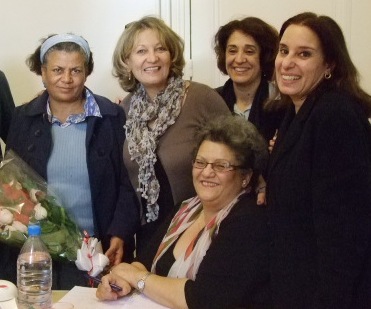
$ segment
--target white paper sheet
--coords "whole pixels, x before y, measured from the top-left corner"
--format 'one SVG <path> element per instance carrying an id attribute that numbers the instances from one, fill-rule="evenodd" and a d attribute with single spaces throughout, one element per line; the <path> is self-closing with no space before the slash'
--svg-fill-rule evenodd
<path id="1" fill-rule="evenodd" d="M 76 309 L 111 309 L 109 308 L 142 309 L 146 308 L 153 309 L 170 309 L 158 304 L 148 298 L 142 294 L 137 294 L 135 293 L 127 297 L 121 298 L 115 301 L 100 301 L 95 297 L 96 292 L 96 288 L 90 288 L 84 287 L 76 286 L 66 294 L 60 301 L 63 302 L 69 302 L 73 304 Z"/>
<path id="2" fill-rule="evenodd" d="M 12 299 L 7 301 L 1 302 L 0 303 L 0 309 L 17 309 L 17 306 L 15 298 Z"/>

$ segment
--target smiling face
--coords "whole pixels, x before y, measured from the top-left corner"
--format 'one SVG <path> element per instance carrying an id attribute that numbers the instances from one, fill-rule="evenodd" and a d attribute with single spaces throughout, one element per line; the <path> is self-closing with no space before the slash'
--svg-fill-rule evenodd
<path id="1" fill-rule="evenodd" d="M 135 77 L 144 87 L 149 96 L 152 98 L 167 86 L 167 82 L 170 72 L 171 61 L 170 57 L 170 53 L 160 41 L 158 33 L 151 29 L 146 29 L 138 33 L 131 53 L 126 62 L 128 69 L 132 72 Z"/>
<path id="2" fill-rule="evenodd" d="M 239 31 L 234 31 L 229 38 L 227 42 L 226 55 L 226 70 L 233 82 L 242 85 L 248 85 L 256 83 L 260 83 L 261 76 L 260 57 L 260 49 L 254 38 Z"/>
<path id="3" fill-rule="evenodd" d="M 284 94 L 289 95 L 298 111 L 303 102 L 310 92 L 323 80 L 325 72 L 329 72 L 329 67 L 325 62 L 321 45 L 317 36 L 312 30 L 305 26 L 299 25 L 290 25 L 284 32 L 279 45 L 279 51 L 275 63 L 277 83 L 280 91 Z"/>
<path id="4" fill-rule="evenodd" d="M 200 169 L 193 167 L 192 171 L 193 179 L 193 183 L 198 196 L 200 199 L 205 210 L 218 211 L 229 204 L 242 189 L 242 183 L 244 179 L 249 180 L 248 176 L 242 174 L 240 170 L 237 169 L 224 172 L 215 172 L 209 163 L 204 169 Z M 195 158 L 211 163 L 222 160 L 228 162 L 233 165 L 239 165 L 232 150 L 227 145 L 206 140 L 201 143 Z"/>
<path id="5" fill-rule="evenodd" d="M 71 103 L 80 102 L 83 94 L 84 85 L 86 80 L 85 58 L 80 52 L 69 52 L 56 50 L 48 53 L 46 64 L 42 66 L 42 80 L 49 94 L 51 103 Z"/>

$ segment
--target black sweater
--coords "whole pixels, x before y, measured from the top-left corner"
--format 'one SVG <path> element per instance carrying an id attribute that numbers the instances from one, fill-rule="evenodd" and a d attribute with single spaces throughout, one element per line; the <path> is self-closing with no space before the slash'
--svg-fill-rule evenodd
<path id="1" fill-rule="evenodd" d="M 269 281 L 269 236 L 266 212 L 266 207 L 257 206 L 255 197 L 251 194 L 243 196 L 220 225 L 219 233 L 211 244 L 201 264 L 195 281 L 188 280 L 185 287 L 185 295 L 188 307 L 197 309 L 216 308 L 220 309 L 227 308 L 271 308 L 271 303 Z M 157 271 L 158 275 L 166 276 L 174 261 L 171 247 L 158 262 Z M 147 254 L 147 264 L 152 259 L 164 234 L 164 229 L 159 237 L 153 243 L 152 252 Z"/>

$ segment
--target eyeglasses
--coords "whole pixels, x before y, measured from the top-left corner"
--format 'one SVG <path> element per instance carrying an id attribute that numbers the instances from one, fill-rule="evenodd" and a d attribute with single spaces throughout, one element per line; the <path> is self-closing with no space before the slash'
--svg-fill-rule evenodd
<path id="1" fill-rule="evenodd" d="M 196 159 L 192 161 L 192 163 L 193 167 L 199 169 L 204 169 L 206 168 L 208 164 L 210 164 L 212 169 L 216 172 L 226 172 L 241 168 L 243 168 L 241 166 L 233 165 L 229 162 L 225 160 L 218 160 L 214 162 L 207 162 L 203 160 L 199 159 Z"/>

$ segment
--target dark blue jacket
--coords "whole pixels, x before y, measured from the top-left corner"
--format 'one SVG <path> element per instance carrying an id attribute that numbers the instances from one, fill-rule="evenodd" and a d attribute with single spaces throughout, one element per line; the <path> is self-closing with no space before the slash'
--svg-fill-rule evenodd
<path id="1" fill-rule="evenodd" d="M 1 139 L 5 142 L 7 137 L 11 119 L 13 111 L 15 107 L 12 95 L 6 77 L 2 71 L 0 71 L 0 135 Z M 0 148 L 0 159 L 2 155 Z"/>
<path id="2" fill-rule="evenodd" d="M 122 108 L 101 96 L 93 95 L 100 109 L 102 117 L 87 117 L 87 123 L 86 144 L 87 162 L 92 198 L 95 232 L 95 236 L 101 239 L 105 251 L 109 246 L 110 236 L 117 236 L 125 240 L 125 256 L 129 256 L 133 250 L 133 236 L 139 225 L 139 216 L 136 198 L 123 163 L 123 144 L 125 137 L 125 132 L 123 126 L 125 122 L 125 114 Z M 43 178 L 47 180 L 47 163 L 52 150 L 51 124 L 48 120 L 46 106 L 48 95 L 47 91 L 27 104 L 17 107 L 14 114 L 8 137 L 6 150 L 12 149 Z"/>
<path id="3" fill-rule="evenodd" d="M 276 131 L 279 127 L 282 120 L 285 114 L 286 108 L 276 108 L 273 110 L 269 110 L 269 111 L 264 108 L 264 105 L 269 95 L 269 85 L 267 80 L 262 79 L 260 84 L 255 94 L 248 120 L 254 124 L 263 136 L 268 143 L 270 139 L 272 139 Z M 233 114 L 234 111 L 234 105 L 236 102 L 236 97 L 234 92 L 233 83 L 232 79 L 228 79 L 224 85 L 215 89 L 222 96 L 228 107 Z"/>

